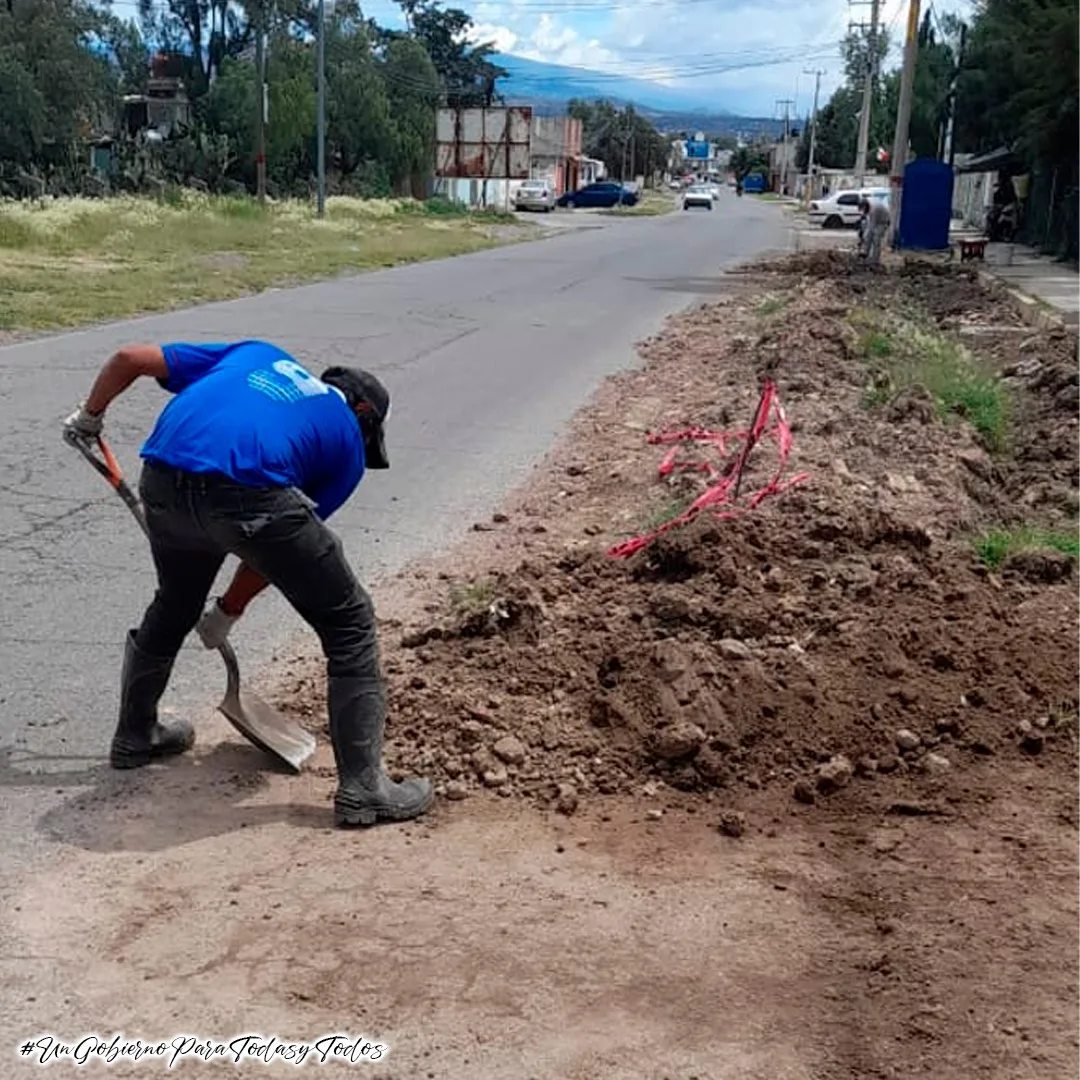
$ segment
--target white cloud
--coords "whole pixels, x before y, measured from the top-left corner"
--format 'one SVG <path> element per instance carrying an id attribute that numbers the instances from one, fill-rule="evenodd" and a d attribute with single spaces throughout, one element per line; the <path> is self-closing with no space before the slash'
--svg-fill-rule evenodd
<path id="1" fill-rule="evenodd" d="M 516 12 L 513 5 L 506 7 L 484 4 L 475 8 L 477 21 L 472 36 L 474 41 L 486 41 L 494 43 L 497 50 L 537 61 L 568 66 L 617 71 L 621 61 L 619 54 L 604 46 L 598 38 L 586 38 L 567 22 L 550 13 L 524 14 L 519 6 Z M 492 21 L 479 21 L 481 12 Z"/>
<path id="2" fill-rule="evenodd" d="M 472 40 L 493 42 L 497 50 L 529 59 L 657 82 L 716 107 L 772 116 L 778 99 L 795 99 L 794 114 L 803 117 L 812 105 L 814 70 L 825 69 L 821 84 L 822 103 L 844 78 L 838 45 L 855 13 L 846 0 L 828 0 L 816 6 L 790 0 L 615 0 L 614 6 L 604 8 L 598 0 L 550 0 L 550 11 L 538 0 L 502 0 L 466 5 L 476 22 Z M 909 0 L 882 0 L 882 25 L 890 28 L 894 44 L 889 65 L 897 63 Z M 938 0 L 938 14 L 967 9 L 973 0 Z"/>

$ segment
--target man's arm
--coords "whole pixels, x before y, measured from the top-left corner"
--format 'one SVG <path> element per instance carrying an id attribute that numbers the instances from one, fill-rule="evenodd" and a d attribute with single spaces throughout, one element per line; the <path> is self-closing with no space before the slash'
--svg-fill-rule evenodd
<path id="1" fill-rule="evenodd" d="M 168 376 L 168 367 L 162 350 L 159 346 L 135 344 L 123 347 L 110 358 L 99 372 L 84 406 L 85 410 L 92 415 L 101 415 L 110 403 L 140 377 L 147 376 L 162 380 Z"/>

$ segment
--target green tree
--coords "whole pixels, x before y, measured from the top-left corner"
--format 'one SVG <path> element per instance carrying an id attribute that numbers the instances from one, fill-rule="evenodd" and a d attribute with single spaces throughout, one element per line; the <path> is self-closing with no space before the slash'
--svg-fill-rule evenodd
<path id="1" fill-rule="evenodd" d="M 106 57 L 88 48 L 88 40 L 100 39 L 104 24 L 100 11 L 79 0 L 25 0 L 0 8 L 0 161 L 22 168 L 39 167 L 48 169 L 71 164 L 77 140 L 110 121 L 115 102 L 116 78 Z"/>
<path id="2" fill-rule="evenodd" d="M 422 197 L 427 194 L 428 181 L 432 174 L 435 149 L 435 118 L 440 92 L 439 76 L 429 55 L 420 43 L 409 38 L 393 38 L 383 47 L 380 71 L 389 98 L 390 120 L 392 140 L 389 165 L 392 184 L 399 193 Z"/>
<path id="3" fill-rule="evenodd" d="M 436 0 L 398 0 L 406 16 L 410 35 L 425 48 L 440 78 L 443 98 L 447 106 L 453 108 L 488 107 L 500 100 L 497 90 L 497 81 L 508 73 L 490 59 L 495 50 L 491 43 L 469 44 L 469 36 L 474 24 L 471 16 L 461 9 L 440 7 Z"/>

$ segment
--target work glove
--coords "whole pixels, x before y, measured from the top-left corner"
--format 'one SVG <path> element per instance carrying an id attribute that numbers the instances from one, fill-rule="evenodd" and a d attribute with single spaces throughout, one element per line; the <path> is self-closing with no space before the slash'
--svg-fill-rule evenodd
<path id="1" fill-rule="evenodd" d="M 226 641 L 233 626 L 240 616 L 229 616 L 220 605 L 220 599 L 215 599 L 210 605 L 197 624 L 196 630 L 205 647 L 212 650 L 219 649 Z"/>
<path id="2" fill-rule="evenodd" d="M 80 404 L 79 408 L 64 421 L 64 431 L 84 441 L 93 441 L 102 434 L 104 413 L 94 414 L 87 411 L 84 404 Z"/>

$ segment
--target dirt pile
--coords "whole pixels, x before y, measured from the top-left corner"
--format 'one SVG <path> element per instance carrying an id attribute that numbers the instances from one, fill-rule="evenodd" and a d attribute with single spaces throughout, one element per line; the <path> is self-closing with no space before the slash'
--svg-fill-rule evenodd
<path id="1" fill-rule="evenodd" d="M 577 423 L 575 434 L 531 490 L 484 529 L 468 575 L 461 553 L 437 583 L 416 583 L 426 611 L 385 645 L 391 704 L 390 759 L 435 776 L 452 799 L 483 787 L 571 812 L 588 796 L 648 792 L 661 785 L 692 800 L 710 792 L 776 792 L 789 802 L 830 798 L 905 806 L 945 791 L 962 800 L 986 759 L 1020 753 L 1069 764 L 1074 747 L 1078 645 L 1072 556 L 1048 549 L 1008 551 L 993 570 L 978 555 L 972 537 L 1005 521 L 1063 520 L 1062 490 L 1076 493 L 1075 410 L 1065 410 L 1069 345 L 1050 336 L 1024 335 L 1011 358 L 999 350 L 981 359 L 1006 366 L 1016 412 L 1034 426 L 1015 431 L 1015 452 L 992 455 L 969 425 L 948 419 L 926 389 L 914 385 L 869 409 L 866 365 L 848 315 L 856 305 L 904 306 L 937 323 L 998 305 L 968 273 L 868 273 L 841 257 L 814 255 L 762 271 L 763 286 L 780 304 L 721 302 L 677 320 L 643 348 L 647 368 L 609 383 Z M 794 438 L 790 471 L 806 471 L 807 482 L 728 522 L 704 515 L 624 561 L 607 557 L 610 546 L 685 507 L 710 481 L 698 468 L 655 479 L 665 448 L 645 446 L 645 431 L 691 426 L 744 428 L 766 377 L 777 380 Z M 776 444 L 766 438 L 750 458 L 743 492 L 761 487 L 777 468 Z M 297 688 L 306 712 L 321 716 L 319 679 Z M 1038 478 L 1055 499 L 1025 500 Z M 716 451 L 707 447 L 685 452 L 701 461 Z"/>

